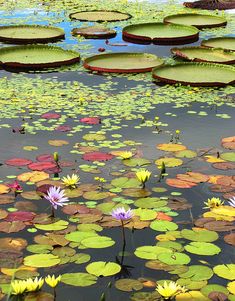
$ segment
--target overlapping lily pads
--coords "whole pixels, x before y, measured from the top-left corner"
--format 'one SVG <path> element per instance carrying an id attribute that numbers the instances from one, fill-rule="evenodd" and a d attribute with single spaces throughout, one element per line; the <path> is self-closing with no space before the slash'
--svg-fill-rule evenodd
<path id="1" fill-rule="evenodd" d="M 87 39 L 103 39 L 112 38 L 116 36 L 116 31 L 113 29 L 109 29 L 103 26 L 91 26 L 87 27 L 74 28 L 71 33 L 75 36 L 82 36 L 86 38 Z"/>
<path id="2" fill-rule="evenodd" d="M 176 56 L 180 58 L 182 58 L 189 61 L 200 62 L 220 63 L 223 64 L 234 64 L 235 62 L 235 52 L 231 51 L 227 51 L 220 48 L 215 48 L 209 49 L 211 48 L 197 47 L 185 47 L 183 48 L 175 48 L 171 49 L 171 52 Z"/>
<path id="3" fill-rule="evenodd" d="M 123 52 L 119 53 L 112 53 L 96 55 L 85 59 L 84 63 L 84 67 L 93 71 L 105 72 L 124 73 L 135 73 L 151 71 L 154 67 L 159 66 L 163 64 L 163 60 L 155 55 L 146 53 L 134 53 Z"/>
<path id="4" fill-rule="evenodd" d="M 157 68 L 153 69 L 153 78 L 163 82 L 171 84 L 180 83 L 183 85 L 200 86 L 223 86 L 235 83 L 235 68 L 231 66 L 219 65 L 220 64 L 194 63 L 181 63 L 175 65 L 161 66 Z"/>
<path id="5" fill-rule="evenodd" d="M 142 44 L 148 44 L 153 43 L 159 45 L 168 45 L 185 44 L 194 42 L 198 40 L 199 36 L 199 31 L 195 27 L 189 26 L 170 24 L 159 23 L 147 23 L 130 25 L 123 28 L 122 36 L 123 34 L 123 39 L 129 42 L 137 43 Z"/>
<path id="6" fill-rule="evenodd" d="M 165 17 L 164 20 L 165 23 L 169 23 L 187 25 L 191 25 L 197 27 L 198 29 L 207 28 L 211 28 L 215 27 L 226 26 L 227 22 L 227 20 L 223 17 L 219 16 L 209 15 L 194 13 L 183 13 L 185 14 L 180 14 L 172 15 Z"/>
<path id="7" fill-rule="evenodd" d="M 14 25 L 10 26 L 1 26 L 0 29 L 0 41 L 15 44 L 29 44 L 42 43 L 55 42 L 64 38 L 65 36 L 64 30 L 60 28 L 48 26 L 32 25 Z"/>
<path id="8" fill-rule="evenodd" d="M 24 69 L 29 69 L 33 70 L 53 67 L 58 67 L 64 65 L 68 65 L 76 63 L 80 61 L 80 57 L 79 53 L 73 51 L 65 50 L 59 47 L 39 45 L 30 45 L 28 46 L 24 46 L 8 47 L 0 49 L 0 65 L 3 67 L 17 69 L 17 68 Z"/>

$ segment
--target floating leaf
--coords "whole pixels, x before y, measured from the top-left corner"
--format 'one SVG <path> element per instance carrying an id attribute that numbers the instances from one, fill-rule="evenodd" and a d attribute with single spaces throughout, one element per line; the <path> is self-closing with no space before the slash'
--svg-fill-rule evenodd
<path id="1" fill-rule="evenodd" d="M 158 144 L 157 147 L 158 149 L 169 152 L 174 152 L 181 151 L 186 149 L 186 146 L 179 144 L 167 143 L 169 144 Z"/>
<path id="2" fill-rule="evenodd" d="M 172 250 L 167 248 L 156 246 L 140 246 L 142 247 L 138 247 L 134 253 L 137 257 L 144 259 L 151 259 L 153 260 L 158 258 L 159 254 L 166 253 L 172 253 Z"/>
<path id="3" fill-rule="evenodd" d="M 180 277 L 183 278 L 190 278 L 190 280 L 195 281 L 199 281 L 206 280 L 210 279 L 213 275 L 213 273 L 212 269 L 206 266 L 198 265 L 191 265 L 193 266 L 189 266 L 189 268 L 187 272 L 179 274 Z"/>
<path id="4" fill-rule="evenodd" d="M 54 231 L 63 230 L 67 228 L 69 224 L 68 222 L 63 220 L 60 220 L 56 222 L 55 223 L 43 225 L 44 224 L 35 224 L 34 226 L 38 229 L 46 231 Z"/>
<path id="5" fill-rule="evenodd" d="M 220 277 L 223 278 L 231 280 L 235 280 L 235 264 L 221 264 L 223 265 L 218 265 L 213 268 L 214 273 Z"/>
<path id="6" fill-rule="evenodd" d="M 120 272 L 121 271 L 121 267 L 119 264 L 112 262 L 97 261 L 97 262 L 90 263 L 90 264 L 86 266 L 86 269 L 88 273 L 94 275 L 98 277 L 103 276 L 111 276 L 116 274 Z"/>
<path id="7" fill-rule="evenodd" d="M 182 293 L 178 294 L 176 297 L 176 301 L 209 301 L 212 300 L 208 298 L 201 293 L 202 292 L 196 291 L 188 291 L 190 292 Z"/>
<path id="8" fill-rule="evenodd" d="M 171 254 L 167 253 L 163 253 L 158 256 L 158 260 L 166 264 L 173 265 L 181 265 L 188 264 L 191 260 L 189 256 L 183 253 L 176 252 Z"/>
<path id="9" fill-rule="evenodd" d="M 212 242 L 218 239 L 219 238 L 218 234 L 214 231 L 200 230 L 194 229 L 196 230 L 183 229 L 181 232 L 182 237 L 192 241 L 205 242 Z"/>
<path id="10" fill-rule="evenodd" d="M 82 158 L 84 159 L 82 160 L 93 161 L 107 161 L 112 159 L 115 157 L 112 155 L 107 153 L 97 152 L 92 152 L 84 154 Z"/>
<path id="11" fill-rule="evenodd" d="M 204 255 L 211 256 L 219 254 L 221 251 L 221 249 L 217 246 L 211 243 L 201 242 L 192 242 L 184 247 L 187 252 L 199 255 Z"/>
<path id="12" fill-rule="evenodd" d="M 178 225 L 172 222 L 163 220 L 158 220 L 151 222 L 150 227 L 150 228 L 157 231 L 163 231 L 161 232 L 169 231 L 173 231 L 178 229 Z"/>
<path id="13" fill-rule="evenodd" d="M 7 161 L 6 159 L 5 164 L 12 166 L 18 167 L 19 166 L 26 166 L 30 164 L 31 162 L 32 164 L 32 161 L 24 158 L 13 158 L 8 160 Z"/>
<path id="14" fill-rule="evenodd" d="M 69 285 L 83 287 L 90 286 L 96 283 L 97 279 L 97 277 L 93 275 L 91 275 L 87 273 L 64 273 L 61 278 L 61 282 L 62 282 Z"/>
<path id="15" fill-rule="evenodd" d="M 165 158 L 161 158 L 155 161 L 155 164 L 160 167 L 161 167 L 163 163 L 164 163 L 166 167 L 171 168 L 171 167 L 175 167 L 179 166 L 183 164 L 183 161 L 181 159 L 166 157 Z"/>
<path id="16" fill-rule="evenodd" d="M 120 290 L 123 291 L 128 292 L 141 290 L 143 288 L 143 284 L 139 281 L 134 279 L 120 279 L 115 282 L 115 287 Z"/>
<path id="17" fill-rule="evenodd" d="M 235 152 L 230 152 L 228 153 L 222 153 L 220 156 L 222 159 L 230 162 L 235 162 Z"/>
<path id="18" fill-rule="evenodd" d="M 52 255 L 54 254 L 36 254 L 34 255 L 30 255 L 25 257 L 24 260 L 24 265 L 34 267 L 49 267 L 54 266 L 60 263 L 60 258 L 57 256 Z"/>
<path id="19" fill-rule="evenodd" d="M 104 236 L 96 236 L 94 237 L 89 237 L 81 241 L 82 245 L 83 245 L 88 248 L 106 248 L 111 246 L 115 244 L 115 240 L 114 242 L 110 237 Z"/>

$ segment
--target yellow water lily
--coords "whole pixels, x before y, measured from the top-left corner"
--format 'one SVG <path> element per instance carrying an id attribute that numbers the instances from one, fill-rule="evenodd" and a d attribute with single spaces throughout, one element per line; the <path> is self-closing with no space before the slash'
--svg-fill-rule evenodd
<path id="1" fill-rule="evenodd" d="M 156 289 L 159 294 L 166 300 L 169 300 L 174 297 L 178 294 L 186 291 L 185 287 L 183 287 L 179 285 L 175 282 L 172 281 L 168 282 L 164 281 L 164 282 L 163 286 L 159 284 L 158 284 Z"/>
<path id="2" fill-rule="evenodd" d="M 11 294 L 15 295 L 19 295 L 23 294 L 26 290 L 26 288 L 27 284 L 25 280 L 13 280 L 15 281 L 11 281 L 11 286 L 13 290 L 11 293 Z"/>
<path id="3" fill-rule="evenodd" d="M 101 177 L 94 177 L 94 181 L 95 180 L 101 183 L 106 183 L 107 182 L 106 179 L 105 179 Z"/>
<path id="4" fill-rule="evenodd" d="M 136 175 L 137 179 L 142 183 L 144 189 L 145 185 L 145 184 L 149 179 L 151 175 L 151 172 L 147 171 L 149 170 L 143 169 L 138 171 L 137 170 Z"/>
<path id="5" fill-rule="evenodd" d="M 26 279 L 26 288 L 27 292 L 32 292 L 40 290 L 44 283 L 44 279 L 41 277 L 39 278 L 37 277 L 33 279 L 31 278 Z"/>
<path id="6" fill-rule="evenodd" d="M 132 156 L 133 158 L 133 153 L 130 151 L 123 151 L 119 153 L 119 155 L 123 160 L 130 159 Z"/>
<path id="7" fill-rule="evenodd" d="M 61 280 L 61 275 L 60 275 L 57 277 L 54 276 L 56 275 L 48 275 L 45 279 L 46 282 L 50 287 L 55 288 Z"/>
<path id="8" fill-rule="evenodd" d="M 217 208 L 223 205 L 224 203 L 223 201 L 218 198 L 213 197 L 213 198 L 206 200 L 208 201 L 203 203 L 207 206 L 205 207 L 203 208 L 205 209 L 210 209 Z"/>
<path id="9" fill-rule="evenodd" d="M 76 188 L 78 183 L 79 183 L 80 179 L 80 177 L 78 175 L 74 174 L 72 174 L 72 176 L 67 175 L 67 176 L 62 178 L 62 180 L 65 186 L 71 188 Z"/>

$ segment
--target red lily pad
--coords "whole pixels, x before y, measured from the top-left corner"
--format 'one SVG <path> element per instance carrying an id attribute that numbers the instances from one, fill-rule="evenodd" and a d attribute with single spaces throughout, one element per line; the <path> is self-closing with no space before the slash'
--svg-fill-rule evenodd
<path id="1" fill-rule="evenodd" d="M 61 117 L 61 115 L 56 113 L 44 113 L 46 114 L 42 114 L 41 117 L 45 119 L 57 119 Z"/>
<path id="2" fill-rule="evenodd" d="M 67 125 L 62 125 L 55 128 L 56 131 L 64 132 L 68 132 L 72 130 L 72 127 Z"/>
<path id="3" fill-rule="evenodd" d="M 20 211 L 16 211 L 18 212 L 13 212 L 9 213 L 7 217 L 6 216 L 5 221 L 9 222 L 18 221 L 24 221 L 22 222 L 30 221 L 34 218 L 36 214 L 32 212 Z"/>
<path id="4" fill-rule="evenodd" d="M 88 124 L 100 124 L 101 122 L 101 118 L 97 117 L 83 117 L 85 118 L 81 118 L 80 121 L 80 122 Z"/>
<path id="5" fill-rule="evenodd" d="M 40 194 L 41 193 L 42 194 L 46 194 L 50 187 L 53 187 L 53 185 L 49 184 L 44 184 L 40 186 L 36 189 L 36 192 Z"/>
<path id="6" fill-rule="evenodd" d="M 170 186 L 180 188 L 191 188 L 198 185 L 197 184 L 197 183 L 187 181 L 179 180 L 181 179 L 168 178 L 166 181 L 166 183 Z"/>
<path id="7" fill-rule="evenodd" d="M 82 158 L 85 160 L 90 161 L 107 161 L 112 159 L 115 157 L 112 155 L 107 153 L 97 152 L 92 152 L 84 154 Z"/>
<path id="8" fill-rule="evenodd" d="M 54 162 L 54 160 L 53 155 L 49 154 L 43 154 L 36 157 L 36 159 L 37 161 L 42 162 Z"/>
<path id="9" fill-rule="evenodd" d="M 13 158 L 8 160 L 7 161 L 6 159 L 5 164 L 12 166 L 26 166 L 32 163 L 33 161 L 23 158 Z"/>
<path id="10" fill-rule="evenodd" d="M 32 170 L 39 171 L 43 171 L 53 168 L 57 167 L 57 165 L 53 162 L 49 162 L 46 161 L 42 162 L 35 162 L 28 165 L 28 168 Z"/>
<path id="11" fill-rule="evenodd" d="M 62 208 L 62 211 L 66 214 L 73 215 L 78 213 L 82 214 L 86 214 L 90 212 L 90 209 L 83 205 L 77 204 L 68 204 L 68 205 Z"/>

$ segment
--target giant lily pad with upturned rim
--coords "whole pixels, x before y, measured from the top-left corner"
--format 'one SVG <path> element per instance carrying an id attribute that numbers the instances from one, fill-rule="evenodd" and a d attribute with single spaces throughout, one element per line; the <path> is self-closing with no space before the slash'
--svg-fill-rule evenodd
<path id="1" fill-rule="evenodd" d="M 72 13 L 68 16 L 73 20 L 74 19 L 75 20 L 91 22 L 102 22 L 106 21 L 108 22 L 123 21 L 128 19 L 132 17 L 130 14 L 117 11 L 110 10 L 92 10 L 90 11 L 83 11 Z"/>
<path id="2" fill-rule="evenodd" d="M 224 86 L 229 84 L 231 85 L 235 83 L 235 67 L 220 64 L 198 63 L 180 63 L 180 64 L 161 66 L 153 69 L 153 77 L 161 82 L 170 84 L 181 83 L 182 85 L 201 86 Z"/>
<path id="3" fill-rule="evenodd" d="M 57 41 L 65 38 L 65 33 L 63 29 L 56 27 L 36 25 L 13 25 L 9 26 L 1 26 L 0 29 L 0 41 L 15 44 L 27 44 L 44 43 L 55 42 Z"/>
<path id="4" fill-rule="evenodd" d="M 33 70 L 48 68 L 53 67 L 58 67 L 64 65 L 68 65 L 73 64 L 80 61 L 80 54 L 77 52 L 69 50 L 65 50 L 59 47 L 43 45 L 30 45 L 26 46 L 17 46 L 1 48 L 0 51 L 0 66 L 14 68 Z"/>
<path id="5" fill-rule="evenodd" d="M 182 58 L 189 61 L 200 62 L 218 63 L 225 64 L 235 64 L 235 52 L 231 51 L 227 51 L 220 48 L 215 48 L 193 47 L 184 47 L 180 48 L 172 48 L 171 51 L 175 56 Z"/>
<path id="6" fill-rule="evenodd" d="M 71 32 L 73 36 L 82 36 L 87 39 L 103 39 L 112 38 L 116 36 L 116 32 L 114 29 L 110 29 L 103 26 L 88 26 L 90 27 L 86 27 L 74 28 Z"/>
<path id="7" fill-rule="evenodd" d="M 189 25 L 197 27 L 198 29 L 207 28 L 211 28 L 225 26 L 227 25 L 227 21 L 225 18 L 218 16 L 193 13 L 186 13 L 182 14 L 177 14 L 166 16 L 164 19 L 164 23 L 169 24 L 174 24 Z"/>
<path id="8" fill-rule="evenodd" d="M 214 48 L 222 48 L 222 49 L 235 51 L 235 37 L 219 37 L 215 38 L 212 38 L 207 40 L 203 40 L 201 43 L 201 44 L 203 47 Z"/>
<path id="9" fill-rule="evenodd" d="M 126 41 L 139 44 L 149 44 L 153 43 L 157 45 L 174 45 L 191 43 L 197 41 L 199 37 L 199 33 L 198 29 L 192 26 L 188 26 L 172 24 L 166 24 L 159 22 L 154 22 L 150 23 L 145 23 L 135 24 L 124 27 L 122 32 L 123 38 Z"/>
<path id="10" fill-rule="evenodd" d="M 120 52 L 118 53 L 113 53 L 101 54 L 89 57 L 90 58 L 85 59 L 84 63 L 84 67 L 93 71 L 107 72 L 122 73 L 127 73 L 144 72 L 151 71 L 153 67 L 159 66 L 163 64 L 163 60 L 155 55 L 146 53 L 136 53 Z"/>

